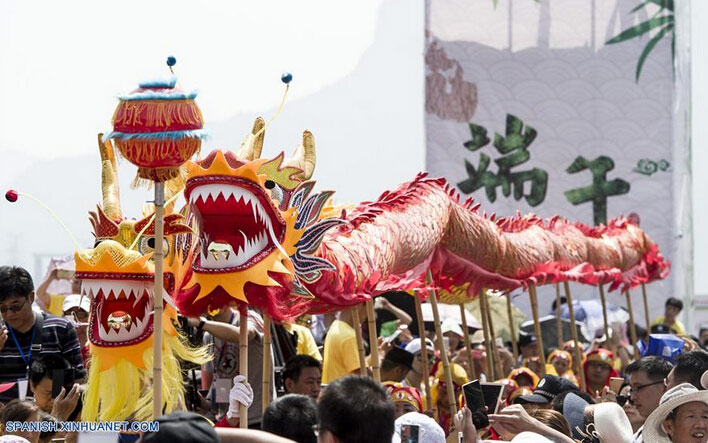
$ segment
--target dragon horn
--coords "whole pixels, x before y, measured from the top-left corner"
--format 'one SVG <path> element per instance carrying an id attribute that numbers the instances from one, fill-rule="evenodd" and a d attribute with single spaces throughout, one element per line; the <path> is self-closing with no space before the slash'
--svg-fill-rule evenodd
<path id="1" fill-rule="evenodd" d="M 122 219 L 122 213 L 120 205 L 120 196 L 116 160 L 113 146 L 110 140 L 102 141 L 103 134 L 98 133 L 98 142 L 102 165 L 102 186 L 103 208 L 106 215 L 113 220 L 118 220 Z"/>
<path id="2" fill-rule="evenodd" d="M 297 176 L 303 180 L 309 180 L 312 176 L 315 168 L 316 160 L 316 154 L 314 138 L 313 134 L 307 130 L 303 132 L 303 139 L 302 144 L 298 145 L 292 157 L 283 163 L 283 167 L 289 166 L 298 168 L 303 171 Z"/>
<path id="3" fill-rule="evenodd" d="M 258 117 L 255 121 L 252 130 L 243 141 L 239 150 L 236 155 L 239 159 L 251 161 L 260 158 L 264 140 L 264 129 L 265 123 L 262 117 Z"/>

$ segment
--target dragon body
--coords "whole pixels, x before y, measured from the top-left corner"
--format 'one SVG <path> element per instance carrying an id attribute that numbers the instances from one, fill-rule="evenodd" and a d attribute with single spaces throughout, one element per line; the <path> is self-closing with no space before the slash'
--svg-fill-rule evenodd
<path id="1" fill-rule="evenodd" d="M 472 199 L 461 202 L 458 194 L 444 179 L 427 177 L 424 173 L 393 190 L 384 192 L 378 199 L 346 210 L 330 206 L 331 191 L 313 193 L 314 182 L 309 181 L 314 165 L 314 139 L 307 131 L 294 157 L 285 162 L 283 153 L 271 160 L 260 159 L 263 126 L 258 121 L 238 152 L 214 151 L 202 161 L 189 164 L 185 191 L 190 221 L 194 224 L 195 234 L 186 234 L 180 251 L 183 279 L 175 298 L 181 311 L 199 313 L 238 301 L 259 307 L 279 319 L 290 319 L 306 312 L 326 312 L 356 305 L 386 291 L 423 289 L 429 286 L 424 277 L 429 270 L 435 286 L 447 289 L 466 285 L 469 296 L 484 288 L 507 290 L 534 284 L 571 280 L 589 284 L 611 284 L 611 288 L 626 287 L 667 276 L 668 266 L 656 246 L 633 219 L 620 218 L 610 221 L 607 226 L 589 227 L 557 217 L 544 221 L 533 215 L 498 218 L 484 215 Z"/>

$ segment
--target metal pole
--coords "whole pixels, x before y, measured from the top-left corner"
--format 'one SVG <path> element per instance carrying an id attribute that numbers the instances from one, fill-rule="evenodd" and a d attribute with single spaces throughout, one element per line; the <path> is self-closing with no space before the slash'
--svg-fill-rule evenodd
<path id="1" fill-rule="evenodd" d="M 153 298 L 154 298 L 153 329 L 153 420 L 162 415 L 163 404 L 162 387 L 162 337 L 163 329 L 162 325 L 163 307 L 163 262 L 164 256 L 163 252 L 164 248 L 163 244 L 164 232 L 164 183 L 155 181 L 154 190 L 155 220 L 155 235 L 154 262 L 155 268 Z"/>
<path id="2" fill-rule="evenodd" d="M 381 382 L 380 367 L 380 362 L 378 348 L 378 340 L 375 319 L 375 313 L 373 303 L 373 299 L 366 300 L 367 317 L 368 329 L 369 333 L 370 353 L 372 364 L 372 369 L 373 379 L 377 382 Z"/>
<path id="3" fill-rule="evenodd" d="M 422 309 L 420 298 L 416 295 L 414 295 L 415 301 L 416 312 L 418 323 L 419 336 L 421 341 L 422 369 L 422 375 L 424 384 L 426 399 L 426 410 L 432 410 L 431 399 L 432 399 L 429 375 L 430 371 L 428 365 L 428 355 L 427 346 Z"/>
<path id="4" fill-rule="evenodd" d="M 571 332 L 574 343 L 574 362 L 577 367 L 578 377 L 580 381 L 580 389 L 584 391 L 586 387 L 585 377 L 582 364 L 581 346 L 578 340 L 576 321 L 574 314 L 574 309 L 569 284 L 566 280 L 564 286 L 567 305 L 568 303 L 571 328 Z"/>

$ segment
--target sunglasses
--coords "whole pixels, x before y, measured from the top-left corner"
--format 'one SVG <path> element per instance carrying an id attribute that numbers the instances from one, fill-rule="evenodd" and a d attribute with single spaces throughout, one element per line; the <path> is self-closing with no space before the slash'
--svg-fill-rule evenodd
<path id="1" fill-rule="evenodd" d="M 15 313 L 20 312 L 28 301 L 28 299 L 25 299 L 21 304 L 17 305 L 13 305 L 6 307 L 0 307 L 0 313 L 4 314 L 8 312 L 8 310 Z"/>
<path id="2" fill-rule="evenodd" d="M 616 398 L 617 404 L 622 407 L 629 402 L 629 404 L 634 404 L 631 400 L 629 395 L 617 395 Z"/>

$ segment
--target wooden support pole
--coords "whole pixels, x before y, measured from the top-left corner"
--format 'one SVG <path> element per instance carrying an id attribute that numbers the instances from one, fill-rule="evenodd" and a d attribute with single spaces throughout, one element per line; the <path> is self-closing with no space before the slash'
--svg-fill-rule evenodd
<path id="1" fill-rule="evenodd" d="M 646 287 L 645 282 L 641 284 L 643 298 L 644 310 L 645 312 L 646 330 L 648 336 L 650 333 L 651 327 L 651 323 L 648 305 L 648 300 Z"/>
<path id="2" fill-rule="evenodd" d="M 487 313 L 486 298 L 486 289 L 482 288 L 479 294 L 478 299 L 481 321 L 482 319 L 483 334 L 485 342 L 485 347 L 487 363 L 487 368 L 486 372 L 487 380 L 492 380 L 494 377 L 494 373 L 493 358 L 491 344 L 491 340 L 489 332 L 489 325 Z"/>
<path id="3" fill-rule="evenodd" d="M 434 321 L 436 336 L 436 342 L 437 346 L 440 351 L 443 367 L 447 389 L 448 405 L 451 417 L 455 416 L 457 412 L 457 405 L 454 392 L 454 386 L 451 373 L 448 356 L 444 346 L 439 312 L 437 300 L 437 295 L 435 290 L 431 290 L 430 298 Z M 427 276 L 429 286 L 432 286 L 432 275 L 429 270 Z"/>
<path id="4" fill-rule="evenodd" d="M 572 338 L 574 342 L 574 353 L 573 358 L 575 367 L 574 368 L 574 372 L 580 372 L 576 375 L 580 382 L 580 390 L 585 391 L 586 386 L 585 377 L 582 364 L 581 344 L 579 343 L 578 338 L 575 315 L 574 314 L 574 309 L 569 284 L 566 280 L 564 286 L 567 305 L 568 303 Z"/>
<path id="5" fill-rule="evenodd" d="M 422 377 L 424 382 L 424 386 L 426 399 L 426 410 L 432 410 L 431 400 L 432 398 L 429 376 L 430 370 L 428 364 L 428 354 L 423 315 L 421 301 L 417 294 L 414 295 L 419 335 L 421 342 L 422 370 Z"/>
<path id="6" fill-rule="evenodd" d="M 606 299 L 603 284 L 598 284 L 599 289 L 602 308 L 603 315 L 603 319 L 604 335 L 608 341 L 610 336 L 607 310 Z"/>
<path id="7" fill-rule="evenodd" d="M 372 364 L 373 379 L 377 382 L 381 382 L 380 367 L 380 362 L 378 348 L 378 341 L 375 318 L 373 299 L 366 300 L 367 319 L 369 336 L 370 349 L 370 353 Z"/>
<path id="8" fill-rule="evenodd" d="M 627 307 L 629 312 L 630 318 L 630 336 L 632 343 L 634 347 L 634 353 L 635 359 L 639 359 L 640 353 L 638 343 L 635 323 L 631 295 L 628 289 L 627 291 L 626 289 L 625 294 L 627 302 Z"/>
<path id="9" fill-rule="evenodd" d="M 509 321 L 512 348 L 514 359 L 514 367 L 518 364 L 519 357 L 519 353 L 517 339 L 512 309 L 512 304 L 510 291 L 507 291 L 506 294 L 507 310 Z"/>
<path id="10" fill-rule="evenodd" d="M 485 290 L 485 304 L 487 308 L 487 313 L 488 321 L 490 332 L 490 337 L 492 352 L 494 359 L 494 366 L 495 372 L 493 380 L 503 378 L 500 355 L 496 341 L 496 336 L 493 319 L 491 311 L 491 307 L 489 301 L 489 297 Z"/>
<path id="11" fill-rule="evenodd" d="M 353 326 L 355 332 L 359 357 L 360 369 L 360 375 L 365 376 L 367 375 L 365 353 L 362 334 L 361 331 L 361 321 L 358 310 L 358 305 L 350 309 Z"/>
<path id="12" fill-rule="evenodd" d="M 153 297 L 154 301 L 153 326 L 153 418 L 155 420 L 162 415 L 163 408 L 162 363 L 162 340 L 163 328 L 162 324 L 163 310 L 163 270 L 164 248 L 163 244 L 164 232 L 164 183 L 155 181 L 154 190 L 155 224 L 154 264 L 155 268 Z"/>
<path id="13" fill-rule="evenodd" d="M 555 286 L 556 298 L 556 312 L 557 334 L 557 340 L 558 346 L 557 344 L 558 349 L 562 349 L 564 341 L 563 330 L 563 326 L 561 316 L 561 305 L 560 284 L 556 282 Z"/>
<path id="14" fill-rule="evenodd" d="M 248 374 L 248 314 L 246 304 L 239 305 L 240 318 L 239 319 L 239 375 L 244 376 L 246 381 L 249 381 Z M 248 409 L 246 405 L 240 404 L 239 411 L 239 427 L 243 429 L 248 428 Z"/>
<path id="15" fill-rule="evenodd" d="M 269 314 L 264 313 L 264 341 L 262 373 L 262 412 L 264 414 L 270 402 L 271 386 L 271 376 L 272 372 L 271 367 L 271 319 Z"/>
<path id="16" fill-rule="evenodd" d="M 474 366 L 474 360 L 472 356 L 472 352 L 467 320 L 465 307 L 464 303 L 460 303 L 460 311 L 461 315 L 462 327 L 464 335 L 464 341 L 465 347 L 467 354 L 468 368 L 468 375 L 470 380 L 473 380 L 477 378 L 476 373 Z"/>
<path id="17" fill-rule="evenodd" d="M 533 283 L 529 287 L 529 292 L 531 305 L 534 324 L 534 329 L 537 341 L 537 349 L 538 355 L 544 368 L 546 360 L 545 355 L 541 332 L 539 320 L 538 309 L 538 303 L 537 298 L 536 287 Z"/>

